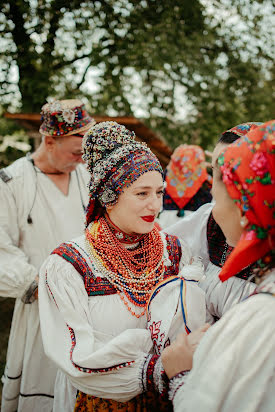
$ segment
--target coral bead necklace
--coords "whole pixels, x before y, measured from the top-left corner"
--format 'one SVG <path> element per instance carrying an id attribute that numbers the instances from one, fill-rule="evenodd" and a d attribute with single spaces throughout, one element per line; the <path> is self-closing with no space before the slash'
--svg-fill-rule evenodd
<path id="1" fill-rule="evenodd" d="M 143 315 L 145 311 L 138 314 L 133 311 L 129 305 L 128 300 L 135 306 L 142 307 L 146 307 L 147 302 L 154 286 L 163 279 L 164 273 L 164 261 L 163 256 L 164 246 L 159 231 L 155 228 L 149 233 L 142 236 L 138 246 L 134 250 L 125 248 L 120 242 L 104 217 L 101 217 L 98 221 L 91 224 L 86 231 L 86 245 L 92 259 L 98 268 L 109 281 L 113 284 L 122 300 L 132 315 L 138 318 Z M 125 294 L 127 299 L 123 295 Z"/>

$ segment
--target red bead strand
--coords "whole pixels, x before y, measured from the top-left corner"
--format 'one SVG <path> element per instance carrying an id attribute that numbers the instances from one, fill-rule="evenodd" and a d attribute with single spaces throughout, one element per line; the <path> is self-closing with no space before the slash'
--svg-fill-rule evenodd
<path id="1" fill-rule="evenodd" d="M 138 307 L 145 307 L 149 298 L 151 292 L 155 285 L 163 279 L 164 271 L 164 262 L 163 258 L 164 246 L 159 231 L 155 228 L 149 233 L 144 235 L 140 241 L 138 247 L 133 250 L 124 248 L 110 228 L 105 218 L 101 217 L 98 222 L 91 225 L 86 231 L 86 238 L 88 247 L 93 259 L 99 264 L 109 280 L 117 290 L 120 297 L 132 315 L 138 318 L 144 315 L 145 311 L 137 314 L 132 310 L 127 301 Z M 127 300 L 123 298 L 125 293 Z"/>

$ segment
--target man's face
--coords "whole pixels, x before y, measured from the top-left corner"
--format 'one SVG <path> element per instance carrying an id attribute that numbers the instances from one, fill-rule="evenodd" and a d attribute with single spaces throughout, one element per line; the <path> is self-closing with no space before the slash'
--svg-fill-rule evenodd
<path id="1" fill-rule="evenodd" d="M 79 163 L 83 163 L 82 156 L 82 138 L 77 136 L 68 136 L 58 139 L 53 139 L 50 152 L 49 160 L 52 166 L 59 171 L 64 173 L 68 173 L 72 171 L 76 168 Z"/>

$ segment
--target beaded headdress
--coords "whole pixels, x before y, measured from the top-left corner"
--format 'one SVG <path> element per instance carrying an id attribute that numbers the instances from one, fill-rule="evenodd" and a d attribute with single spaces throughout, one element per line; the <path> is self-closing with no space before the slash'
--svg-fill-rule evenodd
<path id="1" fill-rule="evenodd" d="M 51 136 L 68 136 L 77 133 L 87 131 L 91 126 L 95 124 L 95 120 L 89 116 L 83 103 L 77 99 L 71 99 L 67 100 L 56 100 L 43 106 L 41 110 L 41 119 L 42 123 L 39 131 L 42 135 Z"/>
<path id="2" fill-rule="evenodd" d="M 148 147 L 145 143 L 136 141 L 134 132 L 128 130 L 124 126 L 112 121 L 95 124 L 85 135 L 83 141 L 83 158 L 86 163 L 91 176 L 89 187 L 91 199 L 98 199 L 102 206 L 113 205 L 117 202 L 118 196 L 122 193 L 124 188 L 129 186 L 143 174 L 149 171 L 158 171 L 163 177 L 163 170 L 157 158 Z"/>

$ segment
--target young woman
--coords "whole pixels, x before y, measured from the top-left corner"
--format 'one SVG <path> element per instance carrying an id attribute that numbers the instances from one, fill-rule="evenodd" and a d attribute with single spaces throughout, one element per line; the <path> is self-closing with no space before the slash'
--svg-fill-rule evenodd
<path id="1" fill-rule="evenodd" d="M 248 298 L 228 311 L 206 334 L 201 341 L 195 353 L 192 366 L 192 351 L 190 345 L 191 333 L 188 338 L 180 336 L 176 342 L 162 352 L 162 360 L 168 376 L 173 378 L 170 383 L 170 395 L 173 400 L 175 411 L 201 411 L 222 412 L 233 411 L 270 412 L 274 410 L 275 365 L 275 253 L 275 121 L 270 121 L 252 131 L 235 143 L 227 147 L 219 157 L 214 167 L 217 183 L 212 191 L 216 202 L 213 211 L 213 216 L 222 229 L 226 238 L 235 248 L 225 263 L 219 276 L 222 281 L 226 281 L 248 265 L 254 264 L 253 271 L 258 285 L 256 291 Z"/>
<path id="2" fill-rule="evenodd" d="M 158 398 L 152 390 L 157 389 L 163 394 L 166 378 L 159 357 L 154 356 L 152 339 L 157 331 L 156 325 L 147 328 L 146 306 L 152 291 L 159 282 L 164 282 L 188 270 L 202 273 L 202 267 L 196 262 L 191 264 L 189 251 L 176 237 L 160 233 L 153 224 L 162 204 L 163 186 L 163 174 L 159 161 L 147 146 L 134 140 L 134 134 L 115 122 L 107 122 L 94 125 L 84 138 L 84 157 L 91 175 L 90 186 L 90 200 L 87 211 L 87 226 L 85 235 L 73 241 L 63 244 L 55 250 L 45 263 L 40 275 L 39 296 L 41 326 L 45 353 L 61 368 L 56 383 L 54 410 L 59 411 L 86 411 L 108 410 L 137 411 L 169 410 L 169 405 Z M 195 329 L 205 323 L 205 293 L 196 285 L 184 281 L 186 297 L 184 301 L 189 323 Z M 163 345 L 169 343 L 169 324 L 162 335 Z M 76 388 L 78 393 L 76 402 Z"/>

